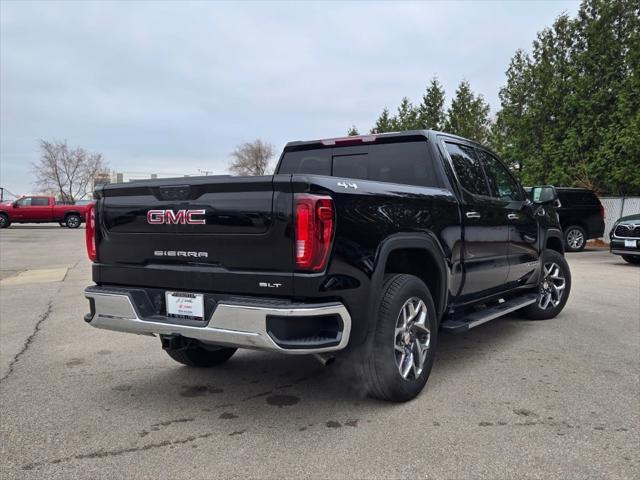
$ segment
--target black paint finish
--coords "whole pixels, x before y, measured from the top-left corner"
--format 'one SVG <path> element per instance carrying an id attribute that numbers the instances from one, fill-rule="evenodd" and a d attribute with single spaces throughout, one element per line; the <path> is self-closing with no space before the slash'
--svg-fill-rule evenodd
<path id="1" fill-rule="evenodd" d="M 107 186 L 97 191 L 98 259 L 93 268 L 93 279 L 98 284 L 122 287 L 203 292 L 222 299 L 226 296 L 256 296 L 300 302 L 341 301 L 347 306 L 353 321 L 350 344 L 362 342 L 375 312 L 388 258 L 398 249 L 423 252 L 426 263 L 411 266 L 442 287 L 434 297 L 440 315 L 457 305 L 476 301 L 498 292 L 525 286 L 534 287 L 537 279 L 539 253 L 544 246 L 548 225 L 542 225 L 528 202 L 510 203 L 488 197 L 480 200 L 465 197 L 457 185 L 450 166 L 439 145 L 440 133 L 420 131 L 384 136 L 384 143 L 422 138 L 440 186 L 428 187 L 300 173 L 248 178 L 222 176 L 155 180 Z M 295 270 L 293 210 L 294 196 L 298 193 L 312 193 L 332 196 L 335 207 L 335 231 L 328 264 L 324 273 L 306 273 Z M 149 225 L 146 215 L 149 209 L 205 209 L 206 225 Z M 291 142 L 284 152 L 323 147 L 321 142 Z M 206 252 L 206 256 L 157 256 L 156 251 Z M 473 210 L 481 213 L 478 219 L 467 218 L 466 213 Z M 517 214 L 517 220 L 509 219 L 508 214 Z"/>

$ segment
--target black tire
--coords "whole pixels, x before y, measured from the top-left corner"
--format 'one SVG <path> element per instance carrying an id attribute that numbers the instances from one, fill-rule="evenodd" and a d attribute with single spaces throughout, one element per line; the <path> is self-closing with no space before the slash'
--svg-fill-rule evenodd
<path id="1" fill-rule="evenodd" d="M 569 266 L 564 256 L 555 250 L 546 249 L 543 253 L 542 257 L 543 261 L 543 271 L 541 275 L 541 280 L 538 288 L 538 297 L 535 303 L 521 310 L 522 314 L 527 318 L 531 320 L 544 320 L 556 317 L 563 309 L 569 297 L 571 289 L 571 274 Z M 561 283 L 553 278 L 553 276 L 545 278 L 545 272 L 548 267 L 553 264 L 558 266 L 561 276 L 564 280 L 564 287 L 557 305 L 549 304 L 545 307 L 543 297 L 548 292 L 553 292 L 553 285 L 557 287 Z M 549 284 L 549 288 L 545 287 Z"/>
<path id="2" fill-rule="evenodd" d="M 373 330 L 358 356 L 360 379 L 367 394 L 378 399 L 397 402 L 403 402 L 415 398 L 423 389 L 427 381 L 434 361 L 438 330 L 438 320 L 432 296 L 426 285 L 417 277 L 405 274 L 394 274 L 386 278 L 382 289 L 380 302 Z M 414 334 L 408 330 L 398 334 L 397 324 L 403 321 L 403 310 L 408 303 L 417 300 L 424 302 L 418 306 L 424 312 L 423 306 L 426 307 L 426 317 L 423 322 L 428 331 L 423 328 L 415 329 L 417 322 L 413 322 Z M 429 347 L 423 350 L 424 360 L 419 375 L 413 354 L 426 345 Z M 404 364 L 401 359 L 409 360 L 411 367 L 405 379 L 400 370 Z M 419 346 L 415 343 L 420 341 Z"/>
<path id="3" fill-rule="evenodd" d="M 585 230 L 581 226 L 574 225 L 567 228 L 564 233 L 565 246 L 565 250 L 569 252 L 575 252 L 582 251 L 585 247 L 587 242 L 587 238 Z"/>
<path id="4" fill-rule="evenodd" d="M 171 349 L 165 350 L 172 359 L 187 366 L 194 367 L 211 367 L 223 364 L 233 356 L 237 349 L 224 347 L 214 350 L 209 350 L 200 346 L 190 346 L 185 348 L 173 350 Z"/>
<path id="5" fill-rule="evenodd" d="M 631 264 L 640 264 L 640 256 L 624 255 L 622 255 L 623 260 Z"/>
<path id="6" fill-rule="evenodd" d="M 69 214 L 65 219 L 65 223 L 68 228 L 74 229 L 78 228 L 81 224 L 82 220 L 80 216 L 76 214 Z"/>
<path id="7" fill-rule="evenodd" d="M 8 215 L 4 214 L 0 214 L 0 228 L 7 228 L 11 225 L 11 221 L 9 219 Z"/>

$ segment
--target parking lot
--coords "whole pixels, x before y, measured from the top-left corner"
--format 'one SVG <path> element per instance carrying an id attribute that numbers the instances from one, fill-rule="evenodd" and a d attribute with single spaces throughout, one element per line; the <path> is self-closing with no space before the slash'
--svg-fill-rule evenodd
<path id="1" fill-rule="evenodd" d="M 348 477 L 491 478 L 640 478 L 640 270 L 603 250 L 590 250 L 568 256 L 573 275 L 573 290 L 567 307 L 557 319 L 542 322 L 524 321 L 516 315 L 488 323 L 460 336 L 441 334 L 437 360 L 426 390 L 413 402 L 393 405 L 361 397 L 341 371 L 340 363 L 324 368 L 312 357 L 292 358 L 244 350 L 219 369 L 191 369 L 178 365 L 163 352 L 157 339 L 92 329 L 81 319 L 89 307 L 81 290 L 90 283 L 90 264 L 84 253 L 84 229 L 72 230 L 49 226 L 14 226 L 0 233 L 0 348 L 1 478 L 248 478 Z"/>

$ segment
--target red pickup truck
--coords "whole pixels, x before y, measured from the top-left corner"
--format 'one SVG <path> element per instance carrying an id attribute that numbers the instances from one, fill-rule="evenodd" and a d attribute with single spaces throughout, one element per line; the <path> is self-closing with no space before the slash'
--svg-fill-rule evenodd
<path id="1" fill-rule="evenodd" d="M 65 226 L 69 228 L 78 228 L 85 219 L 86 211 L 93 202 L 81 202 L 84 204 L 56 204 L 53 196 L 25 196 L 13 202 L 6 202 L 0 205 L 0 228 L 5 228 L 9 227 L 11 223 L 35 223 L 58 222 L 61 226 Z"/>

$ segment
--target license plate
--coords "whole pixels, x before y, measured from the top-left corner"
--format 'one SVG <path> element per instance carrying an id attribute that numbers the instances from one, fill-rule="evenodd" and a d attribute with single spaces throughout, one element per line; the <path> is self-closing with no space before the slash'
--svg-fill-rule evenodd
<path id="1" fill-rule="evenodd" d="M 636 240 L 625 240 L 625 247 L 628 248 L 636 248 Z"/>
<path id="2" fill-rule="evenodd" d="M 199 294 L 183 292 L 166 292 L 166 306 L 167 316 L 176 318 L 202 320 L 204 319 L 204 304 L 203 295 Z"/>

